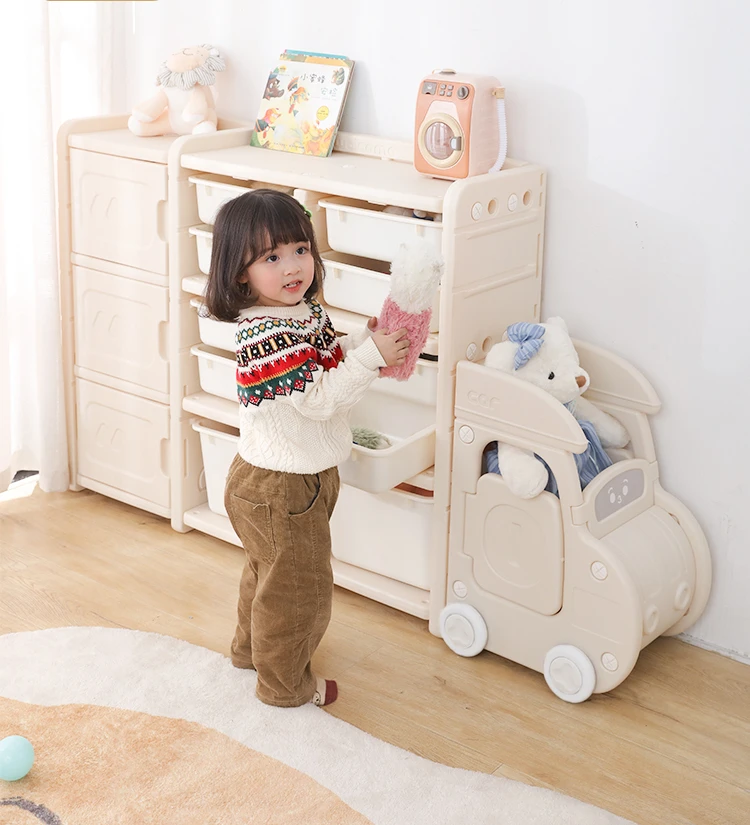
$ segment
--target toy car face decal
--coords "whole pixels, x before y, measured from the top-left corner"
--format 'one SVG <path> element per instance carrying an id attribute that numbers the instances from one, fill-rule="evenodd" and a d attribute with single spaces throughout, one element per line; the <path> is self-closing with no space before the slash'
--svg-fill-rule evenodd
<path id="1" fill-rule="evenodd" d="M 640 498 L 643 494 L 645 485 L 644 471 L 631 469 L 622 473 L 611 480 L 597 495 L 595 501 L 595 514 L 598 521 L 602 521 L 616 513 L 624 507 Z"/>

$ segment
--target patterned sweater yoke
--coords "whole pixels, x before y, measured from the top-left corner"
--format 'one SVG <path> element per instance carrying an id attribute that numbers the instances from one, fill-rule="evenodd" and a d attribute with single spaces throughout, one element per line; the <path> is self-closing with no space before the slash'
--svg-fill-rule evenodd
<path id="1" fill-rule="evenodd" d="M 316 300 L 306 300 L 292 307 L 254 307 L 243 312 L 239 320 L 236 334 L 237 388 L 240 405 L 240 455 L 253 465 L 288 472 L 315 473 L 336 465 L 347 458 L 351 447 L 351 435 L 348 425 L 348 412 L 362 397 L 384 364 L 380 352 L 367 334 L 339 340 L 324 308 Z"/>
<path id="2" fill-rule="evenodd" d="M 319 303 L 311 300 L 306 317 L 293 317 L 253 316 L 240 320 L 236 336 L 237 354 L 237 379 L 239 400 L 241 404 L 259 406 L 262 401 L 297 392 L 304 392 L 307 384 L 313 382 L 313 375 L 321 369 L 325 371 L 336 368 L 343 359 L 343 352 L 329 318 Z M 278 308 L 263 308 L 264 312 Z"/>

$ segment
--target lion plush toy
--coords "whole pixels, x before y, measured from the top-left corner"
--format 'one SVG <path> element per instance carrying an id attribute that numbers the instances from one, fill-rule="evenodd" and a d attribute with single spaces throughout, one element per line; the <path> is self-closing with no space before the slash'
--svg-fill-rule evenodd
<path id="1" fill-rule="evenodd" d="M 485 358 L 485 366 L 511 374 L 546 391 L 567 407 L 578 421 L 589 443 L 586 451 L 575 458 L 582 488 L 613 462 L 604 449 L 624 448 L 630 442 L 628 432 L 620 422 L 583 397 L 590 384 L 590 377 L 580 366 L 579 357 L 562 318 L 551 318 L 544 324 L 517 323 L 507 328 L 507 339 L 492 347 Z M 522 498 L 534 498 L 545 490 L 557 494 L 557 485 L 546 464 L 531 452 L 506 444 L 492 444 L 486 456 L 486 470 L 501 474 L 512 492 Z"/>
<path id="2" fill-rule="evenodd" d="M 129 130 L 139 136 L 155 136 L 169 134 L 202 134 L 216 131 L 217 117 L 215 108 L 216 94 L 212 87 L 216 79 L 216 73 L 225 70 L 225 63 L 217 49 L 207 44 L 189 47 L 172 54 L 162 66 L 157 76 L 156 84 L 159 88 L 154 95 L 134 108 L 128 122 Z"/>

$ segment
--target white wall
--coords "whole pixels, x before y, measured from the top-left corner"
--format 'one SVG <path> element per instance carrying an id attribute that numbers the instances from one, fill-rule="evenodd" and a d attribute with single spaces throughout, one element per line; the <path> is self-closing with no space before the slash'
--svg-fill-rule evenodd
<path id="1" fill-rule="evenodd" d="M 134 31 L 129 31 L 129 93 L 133 102 L 151 91 L 157 67 L 172 50 L 196 42 L 213 42 L 226 55 L 229 70 L 221 77 L 222 115 L 254 120 L 268 71 L 285 47 L 347 54 L 358 62 L 342 128 L 404 139 L 411 137 L 414 98 L 420 77 L 438 66 L 497 75 L 507 87 L 510 155 L 539 162 L 549 168 L 544 313 L 564 315 L 575 334 L 621 353 L 644 371 L 660 393 L 665 408 L 655 424 L 663 485 L 691 506 L 709 536 L 715 562 L 715 582 L 708 611 L 690 633 L 703 643 L 750 657 L 750 504 L 748 418 L 750 406 L 750 346 L 748 257 L 750 124 L 747 89 L 750 73 L 747 40 L 750 10 L 741 0 L 675 0 L 616 2 L 605 0 L 477 0 L 470 2 L 382 0 L 366 11 L 363 4 L 287 0 L 283 3 L 249 3 L 244 0 L 163 0 L 133 4 Z"/>

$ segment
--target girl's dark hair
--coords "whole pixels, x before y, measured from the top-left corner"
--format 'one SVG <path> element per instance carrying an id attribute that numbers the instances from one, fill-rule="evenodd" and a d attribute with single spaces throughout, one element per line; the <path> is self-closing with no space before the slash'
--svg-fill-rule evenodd
<path id="1" fill-rule="evenodd" d="M 218 212 L 214 227 L 210 270 L 204 302 L 209 315 L 220 321 L 236 321 L 242 308 L 252 307 L 253 301 L 248 285 L 238 280 L 247 267 L 279 246 L 288 243 L 309 242 L 314 262 L 314 279 L 304 297 L 312 298 L 321 290 L 324 270 L 317 245 L 311 220 L 300 203 L 288 194 L 270 189 L 259 189 L 250 191 L 224 204 Z"/>

